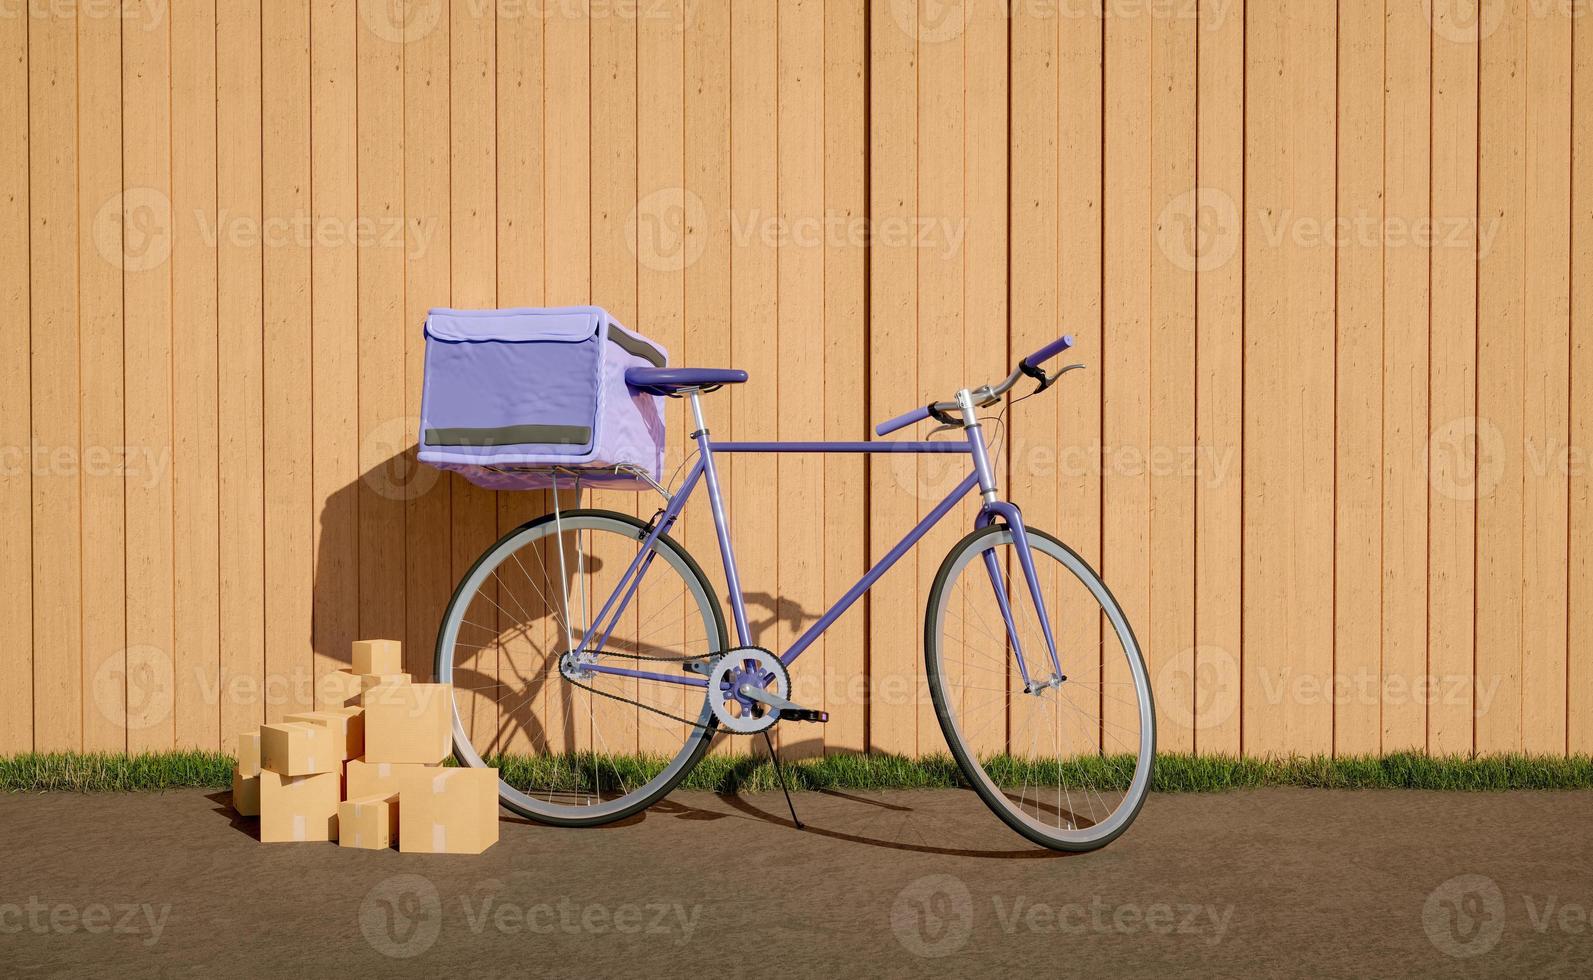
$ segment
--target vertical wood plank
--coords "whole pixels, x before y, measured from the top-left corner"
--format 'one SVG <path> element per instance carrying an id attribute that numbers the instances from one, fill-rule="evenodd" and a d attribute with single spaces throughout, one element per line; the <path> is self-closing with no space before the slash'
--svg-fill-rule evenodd
<path id="1" fill-rule="evenodd" d="M 1523 531 L 1526 434 L 1523 391 L 1527 382 L 1524 289 L 1527 231 L 1524 108 L 1526 97 L 1526 14 L 1496 1 L 1482 13 L 1483 21 L 1498 26 L 1480 41 L 1479 208 L 1483 222 L 1496 222 L 1499 230 L 1490 249 L 1478 259 L 1478 345 L 1477 564 L 1475 749 L 1480 752 L 1518 751 L 1521 746 L 1522 589 L 1525 576 Z"/>
<path id="2" fill-rule="evenodd" d="M 825 241 L 829 234 L 825 203 L 825 35 L 824 0 L 799 0 L 782 6 L 778 22 L 777 161 L 777 216 L 788 233 L 777 254 L 777 324 L 776 437 L 782 440 L 818 439 L 824 428 L 824 361 L 826 348 L 824 307 Z M 779 520 L 773 531 L 779 556 L 777 621 L 772 649 L 782 651 L 825 610 L 823 535 L 814 532 L 825 525 L 828 503 L 824 495 L 823 459 L 810 455 L 775 456 Z M 826 642 L 823 637 L 805 652 L 794 672 L 795 700 L 806 706 L 820 706 L 827 673 Z M 825 744 L 821 726 L 783 726 L 781 749 L 795 756 L 821 755 Z"/>
<path id="3" fill-rule="evenodd" d="M 1003 3 L 979 1 L 965 9 L 964 201 L 961 227 L 947 227 L 931 240 L 942 247 L 959 238 L 963 260 L 961 326 L 963 337 L 963 361 L 957 384 L 980 384 L 1003 376 L 1011 370 L 1008 257 L 1009 235 L 1009 90 L 1007 74 L 1009 26 Z M 985 424 L 986 442 L 992 444 L 993 466 L 1003 494 L 1012 494 L 1012 475 L 1026 464 L 1040 464 L 1039 446 L 1025 446 L 1022 458 L 1016 458 L 1010 427 Z M 937 566 L 954 542 L 970 529 L 966 511 L 946 519 L 947 538 L 942 548 L 920 551 L 920 562 Z M 982 736 L 976 722 L 968 726 L 977 751 L 1001 750 L 1005 733 L 998 721 Z M 920 753 L 930 754 L 947 751 L 941 730 L 931 719 L 921 732 Z M 967 624 L 976 616 L 989 614 L 965 606 L 963 612 L 964 672 L 980 661 L 966 653 L 969 638 L 978 629 Z M 1025 518 L 1054 533 L 1065 534 L 1056 514 L 1025 510 Z M 936 457 L 948 473 L 947 488 L 967 470 L 967 462 L 953 457 Z M 992 681 L 1000 680 L 999 644 L 984 644 L 992 655 L 983 666 Z M 1054 108 L 1057 89 L 1053 74 L 1046 74 L 1038 103 Z M 1047 416 L 1055 405 L 1036 401 L 1014 411 Z M 1053 172 L 1053 182 L 1064 191 L 1061 207 L 1068 207 L 1067 185 Z M 1059 334 L 1064 329 L 1059 322 L 1035 325 Z M 1081 78 L 1098 71 L 1098 63 L 1080 67 Z M 969 590 L 962 600 L 971 607 L 981 594 Z M 964 717 L 971 717 L 974 699 L 967 698 Z M 980 685 L 980 678 L 970 678 L 964 691 Z M 1043 451 L 1054 453 L 1056 441 L 1045 443 Z M 1047 261 L 1046 270 L 1055 276 L 1055 262 Z M 1034 177 L 1043 181 L 1047 172 L 1043 167 Z"/>
<path id="4" fill-rule="evenodd" d="M 1325 597 L 1332 589 L 1333 461 L 1325 449 L 1333 440 L 1333 251 L 1292 233 L 1301 223 L 1326 228 L 1334 218 L 1334 9 L 1326 4 L 1304 3 L 1247 8 L 1246 313 L 1245 411 L 1245 666 L 1249 690 L 1244 704 L 1245 748 L 1249 753 L 1330 751 L 1332 734 L 1331 706 L 1321 690 L 1332 670 L 1332 614 Z"/>
<path id="5" fill-rule="evenodd" d="M 82 723 L 81 635 L 78 622 L 81 582 L 79 427 L 79 355 L 77 167 L 76 103 L 78 82 L 77 23 L 72 11 L 49 10 L 40 16 L 28 15 L 28 78 L 31 214 L 31 415 L 33 635 L 41 642 L 32 675 L 34 747 L 42 752 L 80 749 Z M 165 446 L 164 437 L 151 444 Z"/>
<path id="6" fill-rule="evenodd" d="M 405 416 L 418 426 L 425 345 L 422 330 L 428 309 L 450 304 L 450 258 L 451 240 L 449 128 L 439 124 L 450 112 L 449 24 L 441 5 L 410 0 L 399 36 L 403 38 L 404 106 L 405 294 Z M 451 478 L 418 462 L 410 452 L 406 470 L 416 474 L 405 493 L 405 669 L 417 678 L 431 676 L 437 629 L 454 585 L 451 563 Z M 373 25 L 387 25 L 378 15 L 393 8 L 377 5 L 370 18 L 362 18 L 363 38 L 377 32 Z"/>
<path id="7" fill-rule="evenodd" d="M 1382 442 L 1382 674 L 1377 696 L 1358 683 L 1353 688 L 1356 702 L 1382 703 L 1381 752 L 1418 751 L 1425 749 L 1429 690 L 1427 602 L 1426 598 L 1428 533 L 1426 450 L 1429 413 L 1430 248 L 1416 231 L 1431 226 L 1431 24 L 1418 0 L 1399 0 L 1388 3 L 1386 43 L 1391 54 L 1386 60 L 1383 243 L 1384 267 Z"/>
<path id="8" fill-rule="evenodd" d="M 354 238 L 359 209 L 358 167 L 357 42 L 358 21 L 355 0 L 313 0 L 310 29 L 311 267 L 311 323 L 312 485 L 311 512 L 314 554 L 313 610 L 314 677 L 318 680 L 349 663 L 351 643 L 358 638 L 360 604 L 358 558 L 359 252 Z"/>
<path id="9" fill-rule="evenodd" d="M 1245 151 L 1245 6 L 1243 1 L 1201 0 L 1199 23 L 1197 188 L 1176 248 L 1197 271 L 1196 491 L 1196 629 L 1194 727 L 1196 752 L 1236 755 L 1240 752 L 1243 571 L 1243 403 L 1244 309 L 1243 218 Z"/>
<path id="10" fill-rule="evenodd" d="M 105 17 L 85 17 L 78 24 L 79 75 L 77 135 L 79 151 L 78 214 L 85 223 L 97 222 L 104 211 L 118 237 L 104 255 L 92 228 L 78 233 L 79 272 L 81 445 L 85 464 L 82 484 L 83 592 L 81 614 L 83 670 L 80 694 L 83 706 L 83 748 L 87 751 L 124 751 L 126 747 L 126 616 L 125 481 L 114 466 L 103 465 L 124 442 L 123 287 L 121 255 L 119 200 L 122 184 L 122 45 L 120 21 Z M 10 326 L 26 338 L 25 320 L 16 320 Z"/>
<path id="11" fill-rule="evenodd" d="M 1147 658 L 1158 710 L 1157 744 L 1168 751 L 1187 752 L 1194 748 L 1195 498 L 1194 472 L 1190 460 L 1195 435 L 1196 272 L 1175 253 L 1149 246 L 1150 296 L 1147 370 L 1144 375 L 1149 408 L 1148 503 L 1148 621 L 1139 636 L 1148 636 Z M 1150 204 L 1157 223 L 1177 219 L 1177 204 L 1194 184 L 1196 175 L 1197 22 L 1186 7 L 1163 13 L 1151 6 Z"/>
<path id="12" fill-rule="evenodd" d="M 870 139 L 870 226 L 909 225 L 918 212 L 917 193 L 918 128 L 916 11 L 911 19 L 901 4 L 871 0 L 869 97 Z M 869 595 L 870 750 L 889 753 L 911 754 L 917 746 L 917 712 L 914 702 L 920 670 L 919 597 L 911 562 L 880 579 Z M 869 386 L 870 422 L 886 419 L 927 400 L 919 383 L 917 339 L 917 256 L 910 244 L 874 240 L 870 253 L 869 360 L 874 373 L 889 370 L 895 382 Z M 913 522 L 918 508 L 898 473 L 917 472 L 894 456 L 879 455 L 869 458 L 870 502 L 869 531 L 871 563 L 883 557 Z M 916 430 L 896 434 L 897 441 L 922 435 Z"/>
<path id="13" fill-rule="evenodd" d="M 32 551 L 31 346 L 31 137 L 28 113 L 10 112 L 0 116 L 0 314 L 9 328 L 0 332 L 0 442 L 6 454 L 0 469 L 0 518 L 14 533 L 0 536 L 0 685 L 13 698 L 0 718 L 0 752 L 15 753 L 33 748 Z M 31 74 L 27 17 L 0 19 L 0 85 L 12 93 L 27 91 Z"/>
<path id="14" fill-rule="evenodd" d="M 404 377 L 406 338 L 413 328 L 405 318 L 404 266 L 407 247 L 404 205 L 404 45 L 401 37 L 379 35 L 362 27 L 385 0 L 359 0 L 354 31 L 356 61 L 357 214 L 368 238 L 357 252 L 357 486 L 343 491 L 354 497 L 357 511 L 357 631 L 362 638 L 403 638 L 405 629 L 405 495 L 421 474 L 406 469 L 406 455 L 418 428 L 405 414 L 403 386 L 394 382 Z M 329 650 L 341 658 L 344 650 Z"/>
<path id="15" fill-rule="evenodd" d="M 592 302 L 609 310 L 622 323 L 645 333 L 647 325 L 637 319 L 637 258 L 626 242 L 626 222 L 637 201 L 637 21 L 650 13 L 638 7 L 635 16 L 619 16 L 616 9 L 591 19 L 591 250 Z M 597 729 L 603 740 L 596 748 L 607 753 L 629 754 L 637 751 L 640 714 L 657 715 L 608 699 L 593 703 Z M 612 535 L 593 537 L 593 555 L 602 567 L 592 578 L 594 608 L 615 589 L 636 550 Z M 637 649 L 640 604 L 633 600 L 616 625 L 610 641 L 619 649 Z M 645 501 L 631 492 L 593 492 L 594 505 L 634 514 Z M 616 684 L 627 698 L 652 700 L 654 684 L 639 691 L 639 681 L 629 678 Z"/>
<path id="16" fill-rule="evenodd" d="M 591 297 L 591 128 L 590 19 L 584 15 L 590 5 L 585 2 L 561 6 L 561 15 L 549 17 L 544 23 L 545 77 L 559 81 L 544 88 L 545 108 L 544 172 L 547 189 L 544 245 L 547 304 L 555 306 L 585 304 Z M 547 716 L 563 720 L 563 732 L 553 732 L 555 749 L 584 750 L 590 747 L 592 695 L 568 692 L 567 685 L 551 684 Z M 561 490 L 561 506 L 570 507 L 578 504 L 573 493 Z"/>
<path id="17" fill-rule="evenodd" d="M 866 248 L 856 233 L 866 220 L 867 174 L 867 8 L 863 0 L 826 0 L 824 48 L 824 214 L 848 230 L 841 240 L 825 240 L 824 291 L 824 439 L 859 440 L 868 425 L 868 346 Z M 868 517 L 866 463 L 861 457 L 831 457 L 823 467 L 824 519 L 824 606 L 828 606 L 865 573 Z M 867 747 L 866 617 L 861 603 L 825 633 L 823 707 L 833 713 L 823 735 L 830 754 L 860 752 Z"/>
<path id="18" fill-rule="evenodd" d="M 1593 382 L 1593 155 L 1586 149 L 1593 146 L 1593 30 L 1581 20 L 1573 25 L 1574 45 L 1573 57 L 1572 182 L 1572 289 L 1570 417 L 1570 526 L 1568 692 L 1567 752 L 1585 754 L 1593 751 L 1593 400 L 1587 395 Z"/>
<path id="19" fill-rule="evenodd" d="M 769 4 L 731 0 L 730 124 L 731 224 L 731 357 L 736 367 L 749 371 L 750 383 L 730 388 L 732 439 L 775 439 L 779 413 L 780 360 L 778 356 L 778 159 L 779 7 Z M 750 636 L 744 642 L 773 649 L 778 647 L 779 549 L 780 500 L 776 492 L 777 457 L 753 453 L 736 459 L 726 486 L 726 505 L 742 585 L 747 598 Z"/>
<path id="20" fill-rule="evenodd" d="M 312 709 L 314 700 L 313 605 L 316 512 L 313 506 L 312 460 L 315 407 L 304 383 L 313 370 L 311 305 L 312 250 L 308 241 L 289 234 L 264 238 L 264 375 L 265 537 L 267 720 L 276 722 L 286 713 Z M 311 10 L 308 0 L 287 0 L 262 5 L 263 177 L 263 215 L 267 227 L 300 228 L 312 216 Z"/>
<path id="21" fill-rule="evenodd" d="M 264 720 L 265 640 L 263 269 L 263 251 L 259 240 L 228 235 L 218 238 L 218 358 L 220 637 L 222 655 L 220 720 L 223 751 L 231 747 L 236 734 L 255 728 Z M 261 0 L 220 0 L 217 12 L 217 205 L 242 226 L 259 226 L 262 214 Z"/>
<path id="22" fill-rule="evenodd" d="M 1472 750 L 1474 700 L 1490 688 L 1474 675 L 1474 625 L 1476 621 L 1475 553 L 1479 450 L 1476 436 L 1483 430 L 1477 414 L 1478 265 L 1480 236 L 1497 229 L 1496 217 L 1478 213 L 1478 0 L 1452 0 L 1434 5 L 1432 48 L 1432 216 L 1443 236 L 1430 253 L 1431 350 L 1427 472 L 1429 476 L 1428 632 L 1429 672 L 1444 689 L 1429 705 L 1427 747 L 1434 755 L 1466 754 Z"/>
<path id="23" fill-rule="evenodd" d="M 1090 75 L 1084 61 L 1066 62 L 1069 53 L 1088 59 L 1088 50 L 1061 52 L 1060 21 L 1043 8 L 1019 8 L 1012 25 L 1011 160 L 1011 306 L 1010 349 L 1013 361 L 1055 339 L 1069 312 L 1062 307 L 1063 249 L 1086 263 L 1088 230 L 1070 227 L 1062 220 L 1060 188 L 1072 178 L 1062 173 L 1064 151 L 1070 165 L 1081 163 L 1080 153 L 1101 154 L 1099 130 L 1093 150 L 1083 149 L 1090 136 L 1069 130 L 1080 141 L 1062 149 L 1062 119 L 1077 126 L 1086 92 L 1067 92 L 1061 78 L 1083 81 Z M 1044 529 L 1058 511 L 1064 485 L 1045 464 L 1047 447 L 1058 447 L 1066 459 L 1078 439 L 1088 446 L 1098 441 L 1099 412 L 1093 409 L 1094 427 L 1082 419 L 1078 430 L 1062 431 L 1058 421 L 1062 405 L 1039 402 L 1022 405 L 1012 412 L 1013 457 L 1009 462 L 1012 495 L 1034 526 Z M 1028 726 L 1029 718 L 1013 717 L 1004 733 L 996 720 L 976 721 L 968 727 L 987 732 L 977 750 L 986 753 L 1027 747 L 1004 744 L 1008 733 Z M 1066 32 L 1073 43 L 1086 44 L 1085 35 L 1096 34 L 1094 96 L 1100 98 L 1102 79 L 1101 23 L 1086 19 L 1080 32 Z M 1006 689 L 1017 673 L 1013 663 L 1006 678 L 973 676 L 967 686 Z M 1099 355 L 1104 345 L 1100 332 L 1090 336 L 1080 324 L 1082 356 Z M 1086 672 L 1078 695 L 1099 682 L 1098 663 L 1079 665 Z M 973 718 L 976 711 L 996 712 L 983 706 L 975 695 L 966 694 L 963 711 Z M 1087 464 L 1074 491 L 1098 481 L 1098 468 Z M 1095 721 L 1099 703 L 1082 706 Z M 1061 610 L 1056 620 L 1082 621 Z M 978 670 L 976 659 L 962 668 L 970 673 Z M 1099 199 L 1095 225 L 1098 260 Z M 1027 710 L 1027 702 L 1018 703 L 1012 713 Z M 1098 170 L 1094 182 L 1097 195 L 1100 185 Z M 1094 460 L 1088 447 L 1082 454 Z"/>
<path id="24" fill-rule="evenodd" d="M 1057 532 L 1096 569 L 1102 568 L 1102 380 L 1106 335 L 1103 313 L 1103 252 L 1105 21 L 1099 16 L 1083 19 L 1076 31 L 1062 26 L 1058 49 L 1060 118 L 1058 135 L 1059 239 L 1057 254 L 1060 265 L 1056 322 L 1031 332 L 1010 350 L 1009 364 L 1065 330 L 1082 339 L 1080 357 L 1088 369 L 1068 376 L 1068 382 L 1046 394 L 1055 398 L 1055 438 L 1042 436 L 1015 449 L 1014 466 L 1025 459 L 1038 479 L 1053 468 L 1057 478 Z M 1075 703 L 1078 728 L 1071 729 L 1070 741 L 1082 752 L 1089 744 L 1083 729 L 1100 718 L 1104 700 L 1100 656 L 1077 657 L 1073 669 L 1064 669 L 1080 686 Z M 1077 650 L 1101 651 L 1103 620 L 1097 607 L 1081 591 L 1058 588 L 1068 605 L 1055 618 Z M 1029 312 L 1013 307 L 1014 332 Z M 1026 405 L 1013 411 L 1043 413 Z"/>
<path id="25" fill-rule="evenodd" d="M 1525 330 L 1523 403 L 1526 464 L 1523 504 L 1522 654 L 1521 673 L 1522 716 L 1521 748 L 1529 753 L 1564 753 L 1566 744 L 1568 469 L 1570 354 L 1571 172 L 1571 84 L 1573 7 L 1554 4 L 1533 8 L 1527 24 L 1524 122 L 1526 251 L 1524 293 Z"/>
<path id="26" fill-rule="evenodd" d="M 1151 450 L 1151 357 L 1152 275 L 1109 274 L 1103 291 L 1104 319 L 1102 342 L 1103 410 L 1103 565 L 1101 571 L 1128 618 L 1147 636 L 1147 667 L 1157 671 L 1149 638 L 1153 611 L 1150 588 L 1152 536 L 1149 465 Z M 1130 15 L 1107 17 L 1105 29 L 1104 223 L 1103 248 L 1105 267 L 1110 270 L 1144 269 L 1151 256 L 1148 235 L 1158 214 L 1152 200 L 1153 105 L 1152 101 L 1153 17 L 1148 8 Z M 1103 728 L 1110 732 L 1129 724 L 1132 708 L 1125 702 L 1102 698 Z M 1102 675 L 1103 688 L 1131 680 L 1125 664 L 1108 656 Z M 1176 666 L 1168 674 L 1169 681 L 1176 681 Z"/>
<path id="27" fill-rule="evenodd" d="M 682 365 L 685 352 L 685 278 L 681 272 L 680 233 L 670 234 L 666 252 L 659 251 L 658 222 L 667 216 L 678 229 L 685 175 L 685 36 L 688 14 L 686 3 L 676 2 L 657 5 L 636 24 L 636 192 L 620 229 L 626 254 L 636 263 L 636 328 L 665 347 L 672 364 Z M 704 626 L 687 623 L 688 614 L 695 618 L 696 604 L 690 603 L 677 582 L 666 575 L 647 575 L 636 597 L 637 645 L 652 645 L 679 658 L 707 650 Z M 647 710 L 637 713 L 637 748 L 641 752 L 675 752 L 689 728 Z M 687 689 L 670 684 L 649 684 L 639 699 L 678 717 L 702 707 Z M 663 475 L 671 474 L 684 458 L 685 414 L 672 402 L 663 407 L 667 433 Z M 645 519 L 664 501 L 646 494 L 636 500 Z M 684 525 L 676 523 L 671 536 L 679 540 Z"/>
<path id="28" fill-rule="evenodd" d="M 637 26 L 636 107 L 636 198 L 623 230 L 625 244 L 637 263 L 636 327 L 667 349 L 672 364 L 685 364 L 684 287 L 682 218 L 685 181 L 685 36 L 691 8 L 684 0 L 671 0 L 641 18 Z M 707 632 L 696 618 L 696 606 L 681 594 L 679 583 L 657 574 L 647 576 L 637 597 L 637 620 L 643 629 L 637 640 L 682 657 L 706 652 Z M 644 710 L 638 714 L 638 748 L 643 753 L 673 753 L 690 731 L 686 726 Z M 692 690 L 665 684 L 651 684 L 640 699 L 679 718 L 701 709 L 701 696 Z M 673 473 L 685 457 L 686 412 L 673 401 L 665 406 L 666 442 L 665 475 Z M 639 498 L 647 517 L 661 501 L 649 494 Z M 665 241 L 659 237 L 659 222 L 667 218 L 672 230 Z M 671 533 L 679 541 L 685 525 L 678 523 Z"/>
<path id="29" fill-rule="evenodd" d="M 965 61 L 967 20 L 965 9 L 938 31 L 926 20 L 919 22 L 917 105 L 917 206 L 908 227 L 913 228 L 917 277 L 917 344 L 909 354 L 918 364 L 918 401 L 945 400 L 976 379 L 966 376 L 965 296 L 966 176 Z M 898 482 L 894 492 L 917 500 L 913 522 L 927 514 L 967 474 L 967 461 L 949 456 L 917 456 L 893 460 Z M 950 516 L 921 538 L 911 559 L 916 563 L 916 601 L 910 612 L 921 611 L 943 558 L 970 527 Z M 920 655 L 915 657 L 912 689 L 917 718 L 917 755 L 940 750 L 943 745 Z M 910 524 L 880 533 L 899 537 Z M 915 426 L 905 437 L 921 438 L 924 430 Z"/>
<path id="30" fill-rule="evenodd" d="M 510 15 L 518 6 L 511 0 L 499 0 L 496 31 L 497 103 L 497 302 L 506 307 L 543 305 L 544 280 L 543 199 L 543 35 L 541 18 Z M 528 564 L 523 589 L 542 590 L 524 598 L 528 612 L 542 618 L 519 637 L 505 639 L 500 659 L 500 680 L 508 686 L 493 696 L 504 698 L 499 714 L 505 752 L 521 754 L 546 751 L 547 741 L 533 726 L 545 719 L 544 685 L 548 679 L 552 611 L 546 602 L 539 572 Z M 503 535 L 547 510 L 545 492 L 498 493 L 498 532 Z"/>
<path id="31" fill-rule="evenodd" d="M 469 309 L 489 309 L 497 306 L 496 207 L 496 140 L 487 137 L 495 132 L 496 105 L 496 7 L 492 4 L 450 4 L 449 67 L 450 279 L 450 306 Z M 469 712 L 462 719 L 474 745 L 496 750 L 500 692 L 486 685 L 499 679 L 500 634 L 512 626 L 502 615 L 505 601 L 496 582 L 486 583 L 465 616 L 472 623 L 498 627 L 496 633 L 485 628 L 466 630 L 461 642 L 479 646 L 469 662 L 483 689 L 469 704 Z M 497 493 L 476 486 L 455 473 L 447 475 L 452 486 L 451 553 L 452 579 L 457 582 L 497 537 Z"/>
<path id="32" fill-rule="evenodd" d="M 153 2 L 137 4 L 138 28 L 123 33 L 123 194 L 126 410 L 125 429 L 129 450 L 169 462 L 172 446 L 172 268 L 169 258 L 172 245 L 172 163 L 171 66 L 168 30 L 142 30 L 143 24 L 160 24 Z M 169 467 L 141 477 L 130 472 L 126 484 L 127 532 L 127 681 L 128 747 L 130 751 L 163 750 L 173 746 L 174 615 L 173 497 Z"/>
<path id="33" fill-rule="evenodd" d="M 698 366 L 735 366 L 731 327 L 732 200 L 731 193 L 731 0 L 712 0 L 694 4 L 685 40 L 686 107 L 685 188 L 678 208 L 665 199 L 655 220 L 649 213 L 650 245 L 639 246 L 644 254 L 655 254 L 672 266 L 676 254 L 685 274 L 685 353 L 680 363 Z M 694 514 L 686 517 L 682 537 L 687 549 L 697 556 L 710 556 L 701 564 L 719 591 L 731 644 L 738 643 L 726 594 L 722 566 L 718 559 L 713 522 L 700 497 Z M 733 431 L 735 403 L 720 394 L 705 406 L 711 430 L 722 434 Z M 728 486 L 738 460 L 727 456 L 717 460 L 722 486 Z M 721 737 L 713 751 L 724 754 L 733 748 L 730 738 Z"/>
<path id="34" fill-rule="evenodd" d="M 216 6 L 213 0 L 170 7 L 171 25 L 172 197 L 174 237 L 172 261 L 172 506 L 174 543 L 175 737 L 178 748 L 221 748 L 220 716 L 214 693 L 219 671 L 219 557 L 217 276 L 218 256 L 213 229 L 218 228 L 216 80 Z"/>
<path id="35" fill-rule="evenodd" d="M 1346 0 L 1338 10 L 1339 33 L 1337 215 L 1345 222 L 1330 240 L 1314 242 L 1318 248 L 1333 248 L 1337 264 L 1334 574 L 1332 598 L 1334 639 L 1332 686 L 1319 689 L 1332 696 L 1333 748 L 1338 755 L 1377 753 L 1381 734 L 1381 699 L 1363 694 L 1380 690 L 1382 659 L 1383 392 L 1384 366 L 1384 121 L 1385 21 L 1383 0 Z"/>

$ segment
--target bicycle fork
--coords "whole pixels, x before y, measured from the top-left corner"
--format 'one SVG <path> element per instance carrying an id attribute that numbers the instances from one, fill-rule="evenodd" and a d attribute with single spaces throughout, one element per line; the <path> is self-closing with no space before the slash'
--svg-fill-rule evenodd
<path id="1" fill-rule="evenodd" d="M 1051 676 L 1037 681 L 1030 677 L 1021 642 L 1012 612 L 1010 597 L 993 548 L 986 549 L 982 555 L 1018 665 L 1026 693 L 1038 693 L 1047 688 L 1058 687 L 1066 678 L 1062 671 L 1054 635 L 1032 556 L 1029 539 L 1020 509 L 1015 504 L 1000 499 L 993 469 L 986 450 L 971 393 L 966 389 L 958 392 L 957 397 L 979 482 L 983 504 L 975 525 L 976 530 L 982 530 L 999 520 L 1003 521 L 1012 533 L 1015 549 L 1040 622 L 1053 670 Z"/>

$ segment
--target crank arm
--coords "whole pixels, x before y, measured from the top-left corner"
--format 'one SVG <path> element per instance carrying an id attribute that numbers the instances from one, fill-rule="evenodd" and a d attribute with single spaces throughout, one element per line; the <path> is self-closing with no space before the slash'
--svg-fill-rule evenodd
<path id="1" fill-rule="evenodd" d="M 760 688 L 753 688 L 749 686 L 743 686 L 739 693 L 750 699 L 761 703 L 773 709 L 782 720 L 828 722 L 828 712 L 805 708 Z"/>

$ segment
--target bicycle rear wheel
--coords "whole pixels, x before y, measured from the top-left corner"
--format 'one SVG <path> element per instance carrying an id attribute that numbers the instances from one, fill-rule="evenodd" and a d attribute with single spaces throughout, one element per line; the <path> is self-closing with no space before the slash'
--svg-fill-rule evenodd
<path id="1" fill-rule="evenodd" d="M 644 559 L 647 570 L 605 644 L 594 619 L 638 555 L 649 530 L 644 522 L 623 513 L 581 509 L 540 517 L 507 534 L 482 555 L 457 586 L 437 636 L 437 679 L 454 685 L 454 749 L 462 765 L 499 767 L 501 803 L 521 816 L 556 825 L 593 826 L 625 818 L 667 794 L 702 757 L 716 729 L 705 687 L 593 672 L 598 663 L 682 678 L 684 660 L 704 658 L 727 648 L 726 624 L 711 584 L 691 556 L 668 535 L 658 535 Z"/>
<path id="2" fill-rule="evenodd" d="M 1046 532 L 1027 530 L 1043 600 L 1054 630 L 1061 671 L 1055 668 L 1009 528 L 995 525 L 969 534 L 949 553 L 937 575 L 926 613 L 926 665 L 937 718 L 957 763 L 974 790 L 1005 823 L 1033 842 L 1061 851 L 1089 851 L 1105 845 L 1122 833 L 1138 813 L 1149 787 L 1155 748 L 1155 726 L 1150 687 L 1140 649 L 1119 605 L 1092 569 L 1073 551 Z M 1028 674 L 1026 683 L 994 587 L 997 578 L 1009 597 L 1011 620 Z"/>

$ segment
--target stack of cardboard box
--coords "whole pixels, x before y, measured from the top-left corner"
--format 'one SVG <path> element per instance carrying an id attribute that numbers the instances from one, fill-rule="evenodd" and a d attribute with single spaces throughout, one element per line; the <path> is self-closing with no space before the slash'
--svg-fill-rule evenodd
<path id="1" fill-rule="evenodd" d="M 391 639 L 355 642 L 351 669 L 333 674 L 321 688 L 322 698 L 335 703 L 353 701 L 331 709 L 286 715 L 281 722 L 238 736 L 237 766 L 233 779 L 233 804 L 241 815 L 259 816 L 261 842 L 334 840 L 350 848 L 385 849 L 396 843 L 403 852 L 480 853 L 498 841 L 498 772 L 494 769 L 443 767 L 451 749 L 452 690 L 447 684 L 415 684 L 401 669 L 401 646 Z"/>

